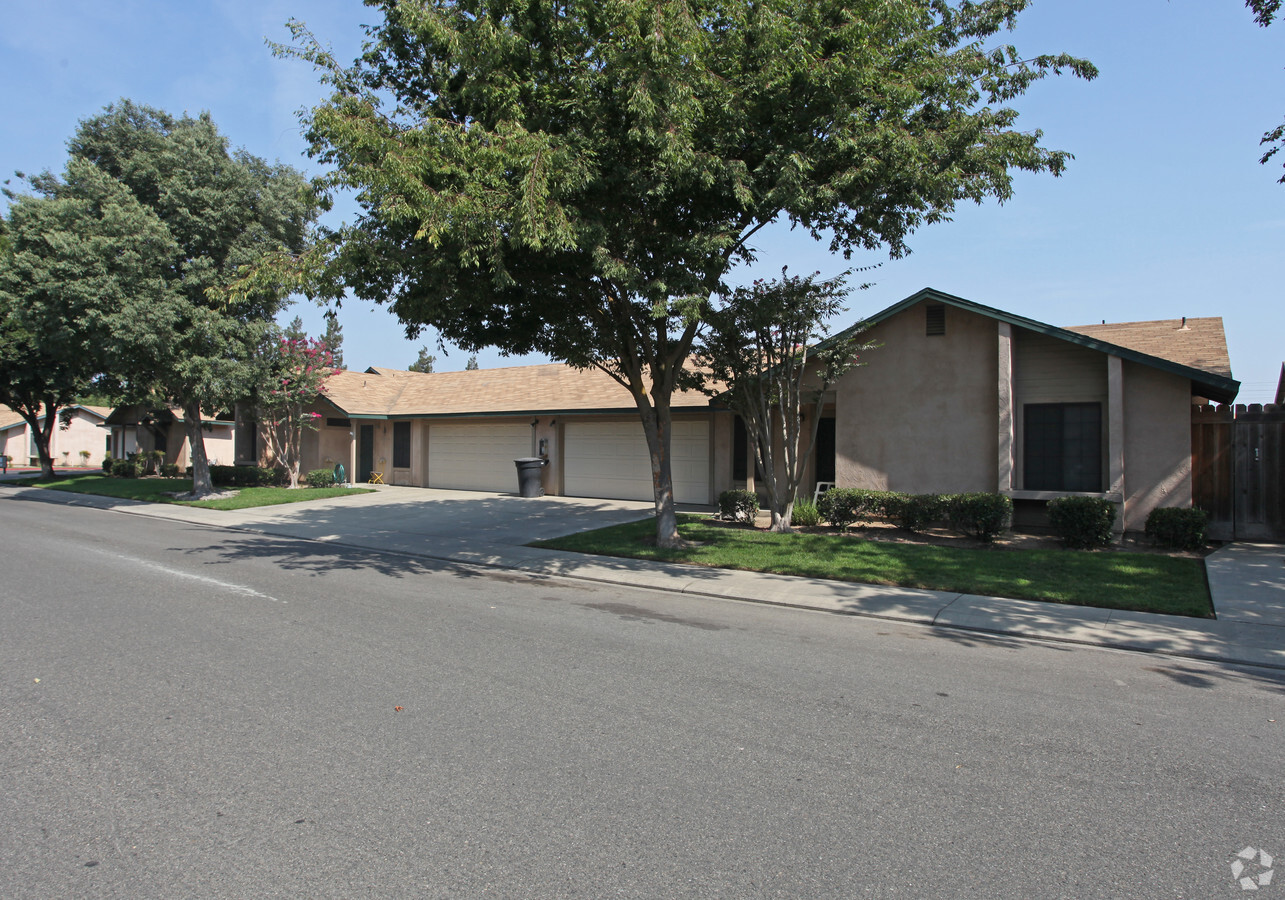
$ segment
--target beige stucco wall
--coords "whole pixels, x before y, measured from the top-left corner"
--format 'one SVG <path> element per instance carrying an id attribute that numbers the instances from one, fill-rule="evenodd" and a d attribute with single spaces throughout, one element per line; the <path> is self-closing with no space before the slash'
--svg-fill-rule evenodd
<path id="1" fill-rule="evenodd" d="M 546 458 L 550 459 L 550 464 L 544 468 L 542 474 L 545 493 L 549 495 L 561 495 L 564 491 L 563 470 L 560 464 L 562 457 L 562 428 L 558 423 L 557 417 L 549 416 L 541 416 L 534 431 L 535 439 L 536 455 L 539 455 L 540 440 L 546 441 Z"/>
<path id="2" fill-rule="evenodd" d="M 836 384 L 836 478 L 839 486 L 912 492 L 991 491 L 997 486 L 997 382 L 996 321 L 946 305 L 946 335 L 926 336 L 924 303 L 920 303 L 877 325 L 867 335 L 884 345 L 863 355 L 864 366 L 849 371 Z"/>
<path id="3" fill-rule="evenodd" d="M 1144 528 L 1147 515 L 1156 507 L 1188 507 L 1192 501 L 1191 446 L 1191 389 L 1189 380 L 1149 367 L 1125 361 L 1123 365 L 1124 404 L 1125 530 L 1139 531 Z"/>

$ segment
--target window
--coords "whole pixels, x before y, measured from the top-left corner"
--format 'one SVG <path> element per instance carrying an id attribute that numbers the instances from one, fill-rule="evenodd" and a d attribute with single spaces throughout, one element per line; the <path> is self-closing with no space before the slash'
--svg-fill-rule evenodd
<path id="1" fill-rule="evenodd" d="M 351 426 L 350 420 L 346 418 L 340 418 L 328 417 L 325 424 L 329 427 L 350 428 Z"/>
<path id="2" fill-rule="evenodd" d="M 395 422 L 393 438 L 393 468 L 411 468 L 411 422 Z"/>
<path id="3" fill-rule="evenodd" d="M 946 334 L 945 304 L 927 304 L 925 308 L 926 314 L 926 336 L 941 336 Z"/>
<path id="4" fill-rule="evenodd" d="M 1029 490 L 1043 490 L 1096 493 L 1102 491 L 1102 463 L 1101 403 L 1065 403 L 1061 404 L 1031 404 L 1024 407 L 1024 489 Z"/>
<path id="5" fill-rule="evenodd" d="M 738 481 L 746 481 L 748 476 L 748 467 L 747 463 L 748 451 L 748 437 L 744 420 L 737 415 L 734 419 L 733 434 L 733 480 Z"/>
<path id="6" fill-rule="evenodd" d="M 820 420 L 816 436 L 815 451 L 815 481 L 820 482 L 836 482 L 836 440 L 835 417 L 824 417 Z"/>

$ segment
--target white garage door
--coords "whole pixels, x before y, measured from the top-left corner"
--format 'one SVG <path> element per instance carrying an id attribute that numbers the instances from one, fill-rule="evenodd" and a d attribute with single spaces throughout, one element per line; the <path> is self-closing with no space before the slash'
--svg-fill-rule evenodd
<path id="1" fill-rule="evenodd" d="M 428 484 L 435 488 L 505 492 L 517 492 L 517 479 L 514 459 L 531 456 L 531 428 L 528 424 L 432 423 L 429 427 Z"/>
<path id="2" fill-rule="evenodd" d="M 564 472 L 567 495 L 572 496 L 649 500 L 654 497 L 649 454 L 641 422 L 567 423 L 564 433 Z M 707 421 L 675 421 L 673 425 L 671 452 L 675 499 L 678 503 L 709 504 L 709 431 Z"/>

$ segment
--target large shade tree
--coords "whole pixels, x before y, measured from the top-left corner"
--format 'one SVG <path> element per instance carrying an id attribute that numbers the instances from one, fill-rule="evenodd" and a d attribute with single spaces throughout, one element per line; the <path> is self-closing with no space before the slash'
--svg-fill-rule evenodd
<path id="1" fill-rule="evenodd" d="M 540 4 L 499 0 L 367 0 L 383 17 L 368 29 L 368 48 L 351 66 L 341 65 L 300 23 L 293 23 L 297 46 L 279 50 L 313 61 L 334 93 L 305 118 L 313 155 L 334 166 L 332 184 L 356 189 L 362 212 L 343 240 L 337 263 L 358 297 L 388 302 L 412 335 L 427 325 L 470 352 L 489 345 L 511 354 L 540 351 L 574 366 L 600 368 L 627 389 L 641 416 L 650 452 L 659 544 L 677 543 L 670 459 L 670 404 L 674 391 L 701 381 L 688 362 L 694 339 L 735 266 L 754 260 L 754 236 L 771 222 L 790 222 L 843 253 L 881 248 L 902 255 L 915 228 L 944 220 L 960 201 L 1009 197 L 1013 170 L 1060 173 L 1070 156 L 1042 146 L 1040 131 L 1019 128 L 1009 102 L 1046 74 L 1066 69 L 1086 78 L 1096 74 L 1090 63 L 1065 54 L 1026 56 L 994 37 L 1012 25 L 1029 0 L 757 0 L 569 0 Z"/>
<path id="2" fill-rule="evenodd" d="M 177 249 L 163 223 L 124 186 L 84 160 L 71 159 L 60 178 L 46 173 L 29 180 L 33 193 L 9 196 L 12 202 L 3 221 L 4 242 L 0 243 L 0 401 L 14 409 L 29 424 L 44 478 L 54 475 L 50 443 L 61 411 L 95 388 L 101 389 L 104 376 L 115 363 L 122 346 L 165 341 L 172 335 L 172 321 L 166 316 L 164 271 Z"/>
<path id="3" fill-rule="evenodd" d="M 244 269 L 271 255 L 302 252 L 319 209 L 304 177 L 289 165 L 271 165 L 243 150 L 233 151 L 208 115 L 174 117 L 162 111 L 123 101 L 81 124 L 68 146 L 73 158 L 90 163 L 128 189 L 165 227 L 176 246 L 164 269 L 165 303 L 174 326 L 171 338 L 161 343 L 147 337 L 119 354 L 112 367 L 121 396 L 138 399 L 148 396 L 181 408 L 190 447 L 194 494 L 212 491 L 201 419 L 226 408 L 252 390 L 256 372 L 253 353 L 286 298 L 283 286 L 264 281 L 231 297 L 228 290 Z"/>

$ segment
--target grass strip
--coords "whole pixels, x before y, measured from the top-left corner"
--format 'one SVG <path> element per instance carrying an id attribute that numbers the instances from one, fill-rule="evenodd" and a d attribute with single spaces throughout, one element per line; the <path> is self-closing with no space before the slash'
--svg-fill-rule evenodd
<path id="1" fill-rule="evenodd" d="M 166 503 L 210 509 L 231 510 L 318 500 L 334 497 L 370 493 L 371 489 L 337 487 L 292 489 L 281 487 L 258 487 L 238 488 L 234 497 L 196 501 L 179 501 L 165 494 L 190 490 L 191 480 L 180 478 L 111 478 L 100 475 L 59 476 L 51 480 L 27 479 L 10 483 L 17 485 L 151 502 Z"/>
<path id="2" fill-rule="evenodd" d="M 806 533 L 780 534 L 713 524 L 703 517 L 679 516 L 679 534 L 696 545 L 679 549 L 661 549 L 654 545 L 655 523 L 650 519 L 534 543 L 533 546 L 591 554 L 688 563 L 715 567 L 991 596 L 1196 617 L 1211 617 L 1213 612 L 1202 560 L 1112 551 L 1091 552 L 1055 549 L 973 549 L 864 540 L 844 535 Z"/>

